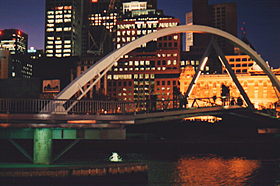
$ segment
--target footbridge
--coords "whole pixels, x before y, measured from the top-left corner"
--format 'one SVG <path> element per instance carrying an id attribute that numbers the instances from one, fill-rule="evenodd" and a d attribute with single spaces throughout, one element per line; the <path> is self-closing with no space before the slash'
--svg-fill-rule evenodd
<path id="1" fill-rule="evenodd" d="M 239 91 L 245 103 L 244 107 L 233 105 L 216 105 L 209 101 L 209 105 L 194 107 L 195 104 L 178 106 L 172 100 L 141 103 L 97 101 L 86 101 L 82 99 L 112 67 L 121 57 L 148 42 L 171 34 L 192 32 L 205 34 L 206 33 L 225 38 L 234 45 L 249 55 L 260 67 L 267 75 L 275 88 L 280 92 L 280 82 L 272 72 L 260 55 L 248 45 L 234 36 L 228 33 L 218 29 L 206 26 L 196 25 L 183 25 L 159 30 L 139 38 L 112 52 L 97 62 L 82 74 L 74 80 L 58 94 L 55 100 L 1 100 L 0 107 L 1 137 L 9 140 L 19 151 L 36 164 L 49 164 L 58 159 L 81 139 L 125 139 L 125 126 L 133 124 L 145 124 L 154 122 L 175 120 L 200 115 L 215 115 L 219 116 L 224 114 L 247 115 L 248 109 L 252 113 L 257 113 L 247 94 L 234 73 L 220 48 L 215 41 L 211 41 L 200 61 L 200 64 L 192 80 L 186 93 L 188 102 L 191 103 L 190 96 L 194 87 L 208 60 L 210 47 L 213 46 L 220 61 L 226 69 Z M 76 139 L 59 154 L 55 157 L 52 157 L 52 139 Z M 34 143 L 33 156 L 24 150 L 14 139 L 33 139 Z"/>

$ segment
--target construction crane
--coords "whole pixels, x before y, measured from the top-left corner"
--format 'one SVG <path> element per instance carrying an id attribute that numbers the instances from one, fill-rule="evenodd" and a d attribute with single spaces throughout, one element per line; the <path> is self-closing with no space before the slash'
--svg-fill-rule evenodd
<path id="1" fill-rule="evenodd" d="M 88 53 L 98 55 L 102 55 L 104 51 L 103 52 L 104 45 L 109 33 L 105 30 L 104 33 L 102 30 L 103 35 L 100 35 L 99 38 L 100 38 L 99 43 L 96 38 L 90 32 L 89 34 L 89 38 L 88 38 L 91 42 L 92 46 L 91 44 L 88 51 L 86 52 Z M 115 1 L 116 0 L 110 0 L 108 7 L 106 11 L 103 12 L 107 13 L 105 15 L 105 17 L 109 16 L 110 13 L 113 9 L 114 11 Z M 93 28 L 92 31 L 94 31 Z"/>
<path id="2" fill-rule="evenodd" d="M 108 8 L 108 12 L 109 12 L 114 9 L 115 1 L 116 0 L 110 0 L 109 7 Z"/>

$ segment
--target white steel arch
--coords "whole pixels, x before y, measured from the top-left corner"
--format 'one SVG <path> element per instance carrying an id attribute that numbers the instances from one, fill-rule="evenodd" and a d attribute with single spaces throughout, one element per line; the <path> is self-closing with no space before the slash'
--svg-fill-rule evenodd
<path id="1" fill-rule="evenodd" d="M 276 77 L 271 71 L 263 59 L 248 45 L 236 37 L 230 34 L 219 29 L 214 28 L 206 26 L 196 25 L 183 25 L 181 26 L 171 27 L 154 32 L 137 39 L 114 51 L 110 53 L 100 60 L 93 65 L 81 75 L 74 80 L 57 95 L 56 99 L 69 99 L 76 93 L 80 91 L 82 92 L 82 96 L 77 99 L 81 99 L 87 92 L 90 88 L 94 86 L 101 77 L 105 75 L 108 70 L 124 55 L 139 47 L 144 44 L 157 38 L 173 34 L 180 33 L 192 32 L 196 33 L 207 33 L 217 35 L 227 39 L 231 42 L 236 46 L 240 48 L 250 56 L 261 68 L 269 77 L 273 85 L 277 88 L 278 92 L 280 92 L 280 82 Z M 96 78 L 89 88 L 85 91 L 81 88 L 88 83 L 95 78 Z"/>

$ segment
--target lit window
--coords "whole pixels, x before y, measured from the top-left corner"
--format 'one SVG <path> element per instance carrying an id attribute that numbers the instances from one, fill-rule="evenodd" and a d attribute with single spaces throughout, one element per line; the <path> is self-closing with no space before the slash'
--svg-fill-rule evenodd
<path id="1" fill-rule="evenodd" d="M 63 30 L 66 31 L 71 31 L 71 27 L 64 27 Z"/>
<path id="2" fill-rule="evenodd" d="M 46 30 L 47 32 L 51 32 L 54 31 L 54 28 L 47 28 Z"/>
<path id="3" fill-rule="evenodd" d="M 71 22 L 71 19 L 64 19 L 64 22 Z"/>
<path id="4" fill-rule="evenodd" d="M 55 41 L 55 44 L 62 44 L 62 41 Z"/>
<path id="5" fill-rule="evenodd" d="M 64 49 L 63 51 L 64 53 L 71 52 L 71 49 Z"/>
<path id="6" fill-rule="evenodd" d="M 56 18 L 55 23 L 62 23 L 63 21 L 63 19 L 57 19 Z"/>

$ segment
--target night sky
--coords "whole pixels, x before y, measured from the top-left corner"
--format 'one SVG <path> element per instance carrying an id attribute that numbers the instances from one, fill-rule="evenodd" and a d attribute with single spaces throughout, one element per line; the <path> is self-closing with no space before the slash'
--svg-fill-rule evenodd
<path id="1" fill-rule="evenodd" d="M 242 21 L 246 23 L 247 37 L 258 53 L 260 53 L 265 60 L 269 61 L 271 66 L 278 68 L 280 67 L 280 0 L 209 0 L 210 3 L 229 2 L 237 2 L 238 10 L 238 17 L 239 27 L 240 29 Z M 0 29 L 16 28 L 26 32 L 29 36 L 29 47 L 33 46 L 38 49 L 42 49 L 44 45 L 44 18 L 45 0 L 0 0 Z M 166 15 L 170 15 L 175 17 L 180 18 L 182 24 L 186 23 L 184 17 L 185 13 L 191 11 L 191 0 L 158 0 L 159 9 L 162 9 Z"/>

